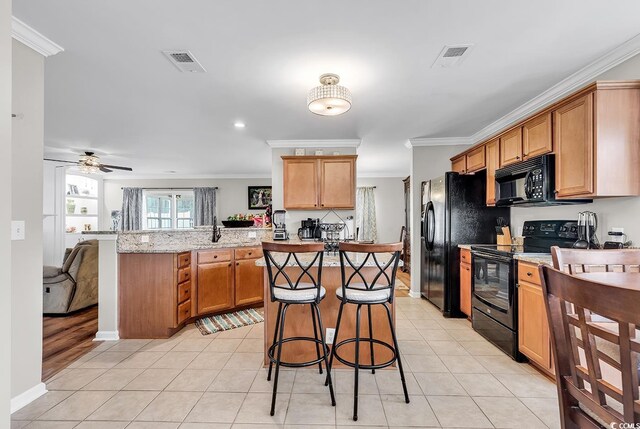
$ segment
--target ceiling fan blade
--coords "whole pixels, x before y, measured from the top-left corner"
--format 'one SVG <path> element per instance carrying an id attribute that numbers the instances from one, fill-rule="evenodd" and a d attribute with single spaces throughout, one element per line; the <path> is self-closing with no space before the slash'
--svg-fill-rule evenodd
<path id="1" fill-rule="evenodd" d="M 79 162 L 75 161 L 62 160 L 52 159 L 44 158 L 45 161 L 62 162 L 64 163 L 79 164 Z"/>
<path id="2" fill-rule="evenodd" d="M 132 168 L 112 165 L 100 164 L 104 167 L 110 168 L 111 169 L 115 169 L 129 171 L 133 171 Z"/>
<path id="3" fill-rule="evenodd" d="M 105 173 L 108 173 L 114 171 L 112 170 L 107 168 L 103 165 L 98 166 L 99 170 Z"/>

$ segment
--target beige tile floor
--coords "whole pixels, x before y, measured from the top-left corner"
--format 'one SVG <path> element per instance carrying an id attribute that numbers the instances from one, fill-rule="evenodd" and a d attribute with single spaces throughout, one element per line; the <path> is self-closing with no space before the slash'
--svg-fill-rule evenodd
<path id="1" fill-rule="evenodd" d="M 515 363 L 472 330 L 468 321 L 445 319 L 425 300 L 401 297 L 397 301 L 397 331 L 404 361 L 411 404 L 404 403 L 398 372 L 394 370 L 380 370 L 375 375 L 361 371 L 359 421 L 351 421 L 353 377 L 352 370 L 335 370 L 336 407 L 332 407 L 321 375 L 310 369 L 286 370 L 281 373 L 276 416 L 269 416 L 271 385 L 266 380 L 266 371 L 262 369 L 263 324 L 202 337 L 192 324 L 169 340 L 125 340 L 104 343 L 72 364 L 47 384 L 47 394 L 13 414 L 13 428 L 156 429 L 253 428 L 312 428 L 374 427 L 379 428 L 426 427 L 529 428 L 560 427 L 555 385 L 526 364 Z"/>

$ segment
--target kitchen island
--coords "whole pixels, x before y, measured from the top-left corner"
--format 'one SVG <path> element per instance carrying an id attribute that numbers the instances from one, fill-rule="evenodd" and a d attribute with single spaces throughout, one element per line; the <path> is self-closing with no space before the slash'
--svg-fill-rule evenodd
<path id="1" fill-rule="evenodd" d="M 339 255 L 325 252 L 322 269 L 322 285 L 326 290 L 326 296 L 319 305 L 324 329 L 335 329 L 340 302 L 336 296 L 336 290 L 341 287 L 341 273 Z M 271 302 L 269 283 L 265 259 L 261 258 L 256 261 L 256 266 L 265 267 L 264 272 L 264 362 L 267 366 L 269 362 L 267 351 L 272 344 L 277 316 L 278 302 Z M 313 329 L 310 305 L 291 305 L 287 311 L 284 337 L 300 336 L 313 337 Z M 295 341 L 284 344 L 282 351 L 282 360 L 289 362 L 302 362 L 316 359 L 315 343 L 304 341 Z M 386 311 L 379 305 L 371 305 L 373 337 L 389 344 L 393 344 Z M 356 306 L 349 304 L 344 307 L 338 341 L 348 338 L 355 338 Z M 376 344 L 374 351 L 376 364 L 391 359 L 391 351 Z M 340 347 L 340 355 L 350 361 L 354 361 L 355 343 L 350 343 Z M 372 261 L 368 261 L 366 267 L 361 270 L 368 282 L 380 271 Z M 363 308 L 361 315 L 361 337 L 369 337 L 369 322 L 367 310 Z M 302 270 L 292 260 L 284 271 L 295 280 Z M 362 342 L 360 349 L 360 362 L 370 362 L 370 352 L 368 343 Z M 395 300 L 389 305 L 395 326 Z M 339 367 L 344 366 L 334 359 L 334 366 Z M 352 261 L 358 261 L 358 257 L 352 256 Z M 379 257 L 380 262 L 384 261 L 384 257 Z M 350 268 L 347 273 L 354 272 Z M 303 265 L 305 260 L 301 257 Z"/>
<path id="2" fill-rule="evenodd" d="M 257 228 L 220 228 L 221 236 L 217 242 L 212 242 L 213 231 L 211 227 L 186 230 L 120 232 L 117 243 L 118 259 L 118 328 L 120 338 L 169 338 L 187 323 L 202 317 L 252 307 L 261 307 L 263 302 L 262 269 L 256 266 L 255 261 L 262 256 L 261 241 L 271 236 L 271 229 Z"/>

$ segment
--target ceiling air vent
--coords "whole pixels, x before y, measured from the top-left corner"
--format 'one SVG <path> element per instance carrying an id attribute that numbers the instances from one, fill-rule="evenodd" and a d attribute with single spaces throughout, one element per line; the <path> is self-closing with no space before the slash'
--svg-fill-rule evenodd
<path id="1" fill-rule="evenodd" d="M 168 58 L 171 63 L 174 64 L 181 72 L 202 73 L 206 71 L 202 66 L 189 50 L 177 50 L 175 51 L 162 51 L 164 55 Z"/>
<path id="2" fill-rule="evenodd" d="M 431 68 L 450 68 L 459 66 L 469 55 L 474 45 L 468 44 L 470 45 L 464 45 L 444 46 Z"/>

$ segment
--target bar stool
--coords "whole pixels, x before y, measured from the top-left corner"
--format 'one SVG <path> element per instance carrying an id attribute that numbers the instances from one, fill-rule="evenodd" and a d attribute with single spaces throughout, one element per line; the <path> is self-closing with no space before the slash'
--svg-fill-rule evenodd
<path id="1" fill-rule="evenodd" d="M 410 402 L 408 394 L 395 330 L 390 309 L 388 305 L 393 303 L 396 273 L 402 248 L 402 243 L 382 244 L 368 244 L 340 243 L 339 251 L 341 268 L 342 286 L 336 292 L 337 297 L 340 301 L 340 305 L 333 344 L 328 367 L 326 383 L 330 382 L 330 374 L 334 357 L 342 363 L 355 369 L 353 421 L 357 421 L 358 403 L 358 378 L 360 369 L 370 369 L 374 375 L 376 369 L 388 367 L 397 361 L 406 403 Z M 381 305 L 386 311 L 393 340 L 392 344 L 374 338 L 372 327 L 371 305 Z M 356 317 L 356 338 L 347 338 L 337 343 L 343 310 L 346 304 L 357 304 Z M 376 363 L 374 355 L 374 343 L 391 351 L 392 357 L 387 362 Z M 338 349 L 346 344 L 355 342 L 355 361 L 351 362 L 340 356 Z M 360 337 L 361 311 L 363 306 L 367 306 L 369 326 L 369 337 Z M 363 341 L 370 344 L 370 364 L 360 363 L 360 344 Z M 378 268 L 373 276 L 362 272 L 363 268 Z"/>
<path id="2" fill-rule="evenodd" d="M 272 369 L 275 362 L 275 374 L 270 415 L 274 416 L 280 366 L 289 367 L 304 367 L 318 364 L 320 374 L 322 374 L 322 361 L 329 368 L 328 360 L 329 350 L 324 337 L 324 330 L 318 305 L 326 297 L 326 291 L 321 282 L 324 247 L 324 243 L 292 244 L 264 242 L 262 243 L 269 281 L 271 302 L 278 302 L 278 312 L 272 345 L 268 348 L 269 366 L 267 380 L 271 380 Z M 310 305 L 314 333 L 314 337 L 293 337 L 283 338 L 287 310 L 289 305 Z M 291 362 L 281 361 L 282 345 L 294 341 L 303 341 L 315 343 L 317 359 L 304 362 Z M 332 406 L 335 406 L 335 397 L 331 377 L 328 370 L 325 383 L 329 388 Z M 295 276 L 285 269 L 298 266 L 300 273 Z M 312 271 L 316 271 L 315 278 Z M 322 354 L 319 350 L 322 345 Z M 273 357 L 277 350 L 277 356 Z"/>

